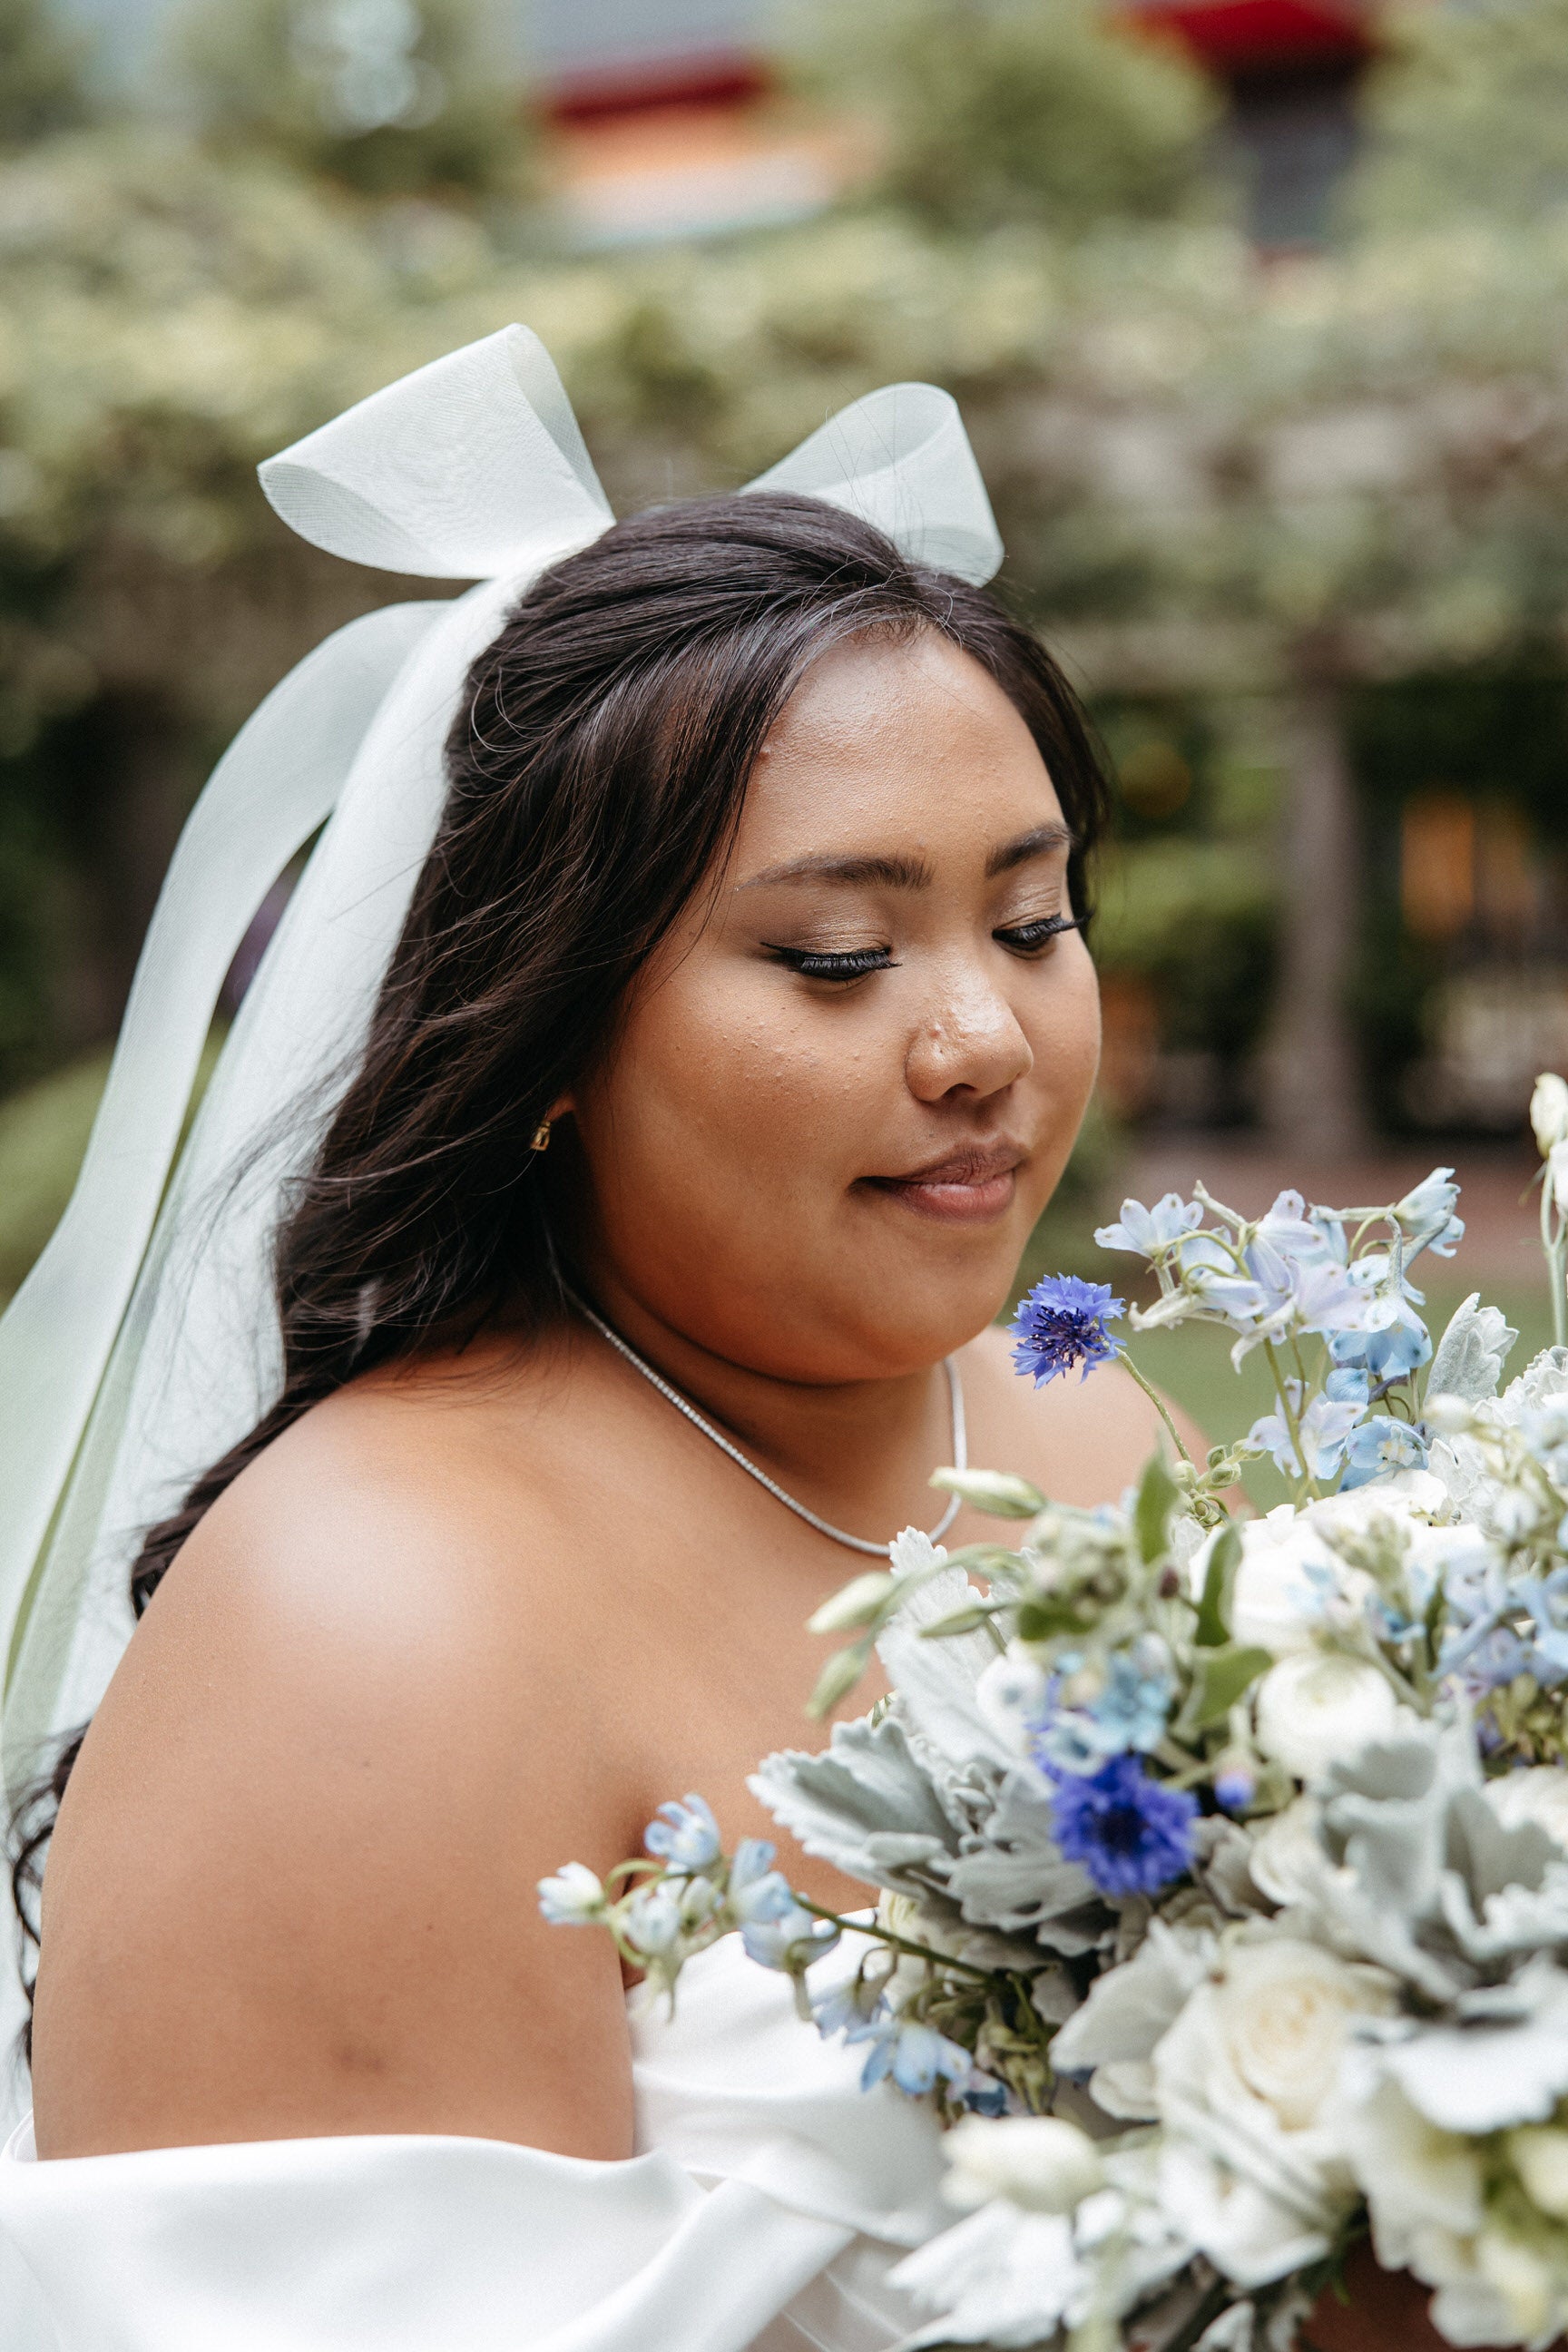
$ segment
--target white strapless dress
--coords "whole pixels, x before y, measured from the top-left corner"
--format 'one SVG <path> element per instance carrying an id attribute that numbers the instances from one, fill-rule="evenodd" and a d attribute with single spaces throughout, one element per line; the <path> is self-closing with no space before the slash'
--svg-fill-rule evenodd
<path id="1" fill-rule="evenodd" d="M 673 2021 L 661 2003 L 633 2017 L 637 2154 L 624 2162 L 575 2159 L 492 2140 L 399 2135 L 252 2143 L 38 2162 L 25 2122 L 0 2156 L 0 2352 L 888 2352 L 916 2318 L 886 2275 L 902 2255 L 955 2217 L 939 2204 L 935 2118 L 887 2085 L 859 2091 L 860 2053 L 824 2042 L 796 2018 L 787 1983 L 750 1963 L 731 1937 L 688 1966 Z M 818 1985 L 846 1963 L 838 1955 L 813 1971 Z"/>

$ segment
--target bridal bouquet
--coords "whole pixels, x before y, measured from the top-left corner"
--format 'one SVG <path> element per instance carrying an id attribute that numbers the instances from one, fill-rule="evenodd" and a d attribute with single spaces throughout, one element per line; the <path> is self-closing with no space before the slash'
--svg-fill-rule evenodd
<path id="1" fill-rule="evenodd" d="M 817 1614 L 816 1628 L 847 1635 L 813 1702 L 826 1713 L 878 1654 L 892 1694 L 816 1753 L 770 1756 L 750 1783 L 784 1829 L 876 1894 L 875 1916 L 846 1920 L 793 1891 L 760 1839 L 728 1853 L 701 1799 L 669 1804 L 607 1886 L 576 1864 L 541 1886 L 548 1917 L 608 1927 L 626 1957 L 672 1994 L 683 1961 L 726 1932 L 794 1981 L 804 2017 L 866 2051 L 864 2080 L 934 2104 L 950 2128 L 948 2195 L 965 2216 L 894 2273 L 935 2316 L 912 2345 L 1110 2347 L 1128 2330 L 1163 2352 L 1282 2352 L 1358 2241 L 1432 2290 L 1431 2320 L 1452 2345 L 1549 2345 L 1568 2327 L 1568 1084 L 1543 1076 L 1532 1100 L 1557 1342 L 1499 1392 L 1514 1331 L 1472 1296 L 1433 1348 L 1411 1272 L 1463 1235 L 1447 1169 L 1394 1204 L 1338 1210 L 1287 1193 L 1249 1221 L 1205 1192 L 1124 1209 L 1096 1238 L 1152 1268 L 1158 1297 L 1129 1314 L 1105 1286 L 1049 1278 L 1017 1310 L 1016 1363 L 1037 1382 L 1122 1356 L 1113 1330 L 1211 1321 L 1268 1364 L 1275 1408 L 1199 1465 L 1174 1444 L 1117 1504 L 1068 1509 L 1006 1474 L 940 1475 L 1012 1537 L 948 1555 L 911 1530 Z M 1258 1518 L 1228 1515 L 1238 1465 L 1268 1454 L 1295 1496 Z M 826 1992 L 813 1965 L 848 1934 Z"/>

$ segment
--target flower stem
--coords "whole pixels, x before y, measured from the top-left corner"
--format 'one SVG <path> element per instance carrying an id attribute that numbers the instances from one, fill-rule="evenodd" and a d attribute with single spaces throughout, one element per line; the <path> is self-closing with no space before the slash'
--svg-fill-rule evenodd
<path id="1" fill-rule="evenodd" d="M 1568 1270 L 1565 1265 L 1565 1240 L 1568 1236 L 1562 1215 L 1556 1211 L 1550 1169 L 1542 1171 L 1541 1207 L 1541 1237 L 1548 1265 L 1553 1325 L 1553 1344 L 1560 1347 L 1568 1344 Z"/>
<path id="2" fill-rule="evenodd" d="M 874 1922 L 869 1924 L 844 1916 L 796 1892 L 795 1898 L 801 1907 L 818 1919 L 837 1926 L 841 1930 L 866 1935 L 905 1955 L 920 1958 L 942 1969 L 954 1970 L 990 1983 L 993 1972 L 905 1938 Z"/>
<path id="3" fill-rule="evenodd" d="M 1288 1384 L 1281 1372 L 1279 1355 L 1274 1340 L 1264 1341 L 1265 1352 L 1268 1362 L 1281 1412 L 1290 1436 L 1296 1459 L 1300 1467 L 1300 1484 L 1312 1500 L 1321 1499 L 1321 1493 L 1316 1481 L 1308 1465 L 1298 1414 L 1289 1398 Z"/>
<path id="4" fill-rule="evenodd" d="M 1160 1394 L 1139 1370 L 1123 1347 L 1118 1350 L 1120 1360 L 1137 1384 L 1153 1404 L 1182 1458 L 1188 1465 L 1195 1470 L 1196 1466 Z"/>

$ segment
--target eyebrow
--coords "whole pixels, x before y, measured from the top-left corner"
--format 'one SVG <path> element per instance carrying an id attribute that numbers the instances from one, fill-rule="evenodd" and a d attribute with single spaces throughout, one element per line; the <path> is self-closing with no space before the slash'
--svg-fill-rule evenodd
<path id="1" fill-rule="evenodd" d="M 1037 857 L 1066 850 L 1070 853 L 1076 846 L 1076 838 L 1067 824 L 1053 821 L 1032 829 L 994 851 L 987 859 L 985 870 L 987 878 L 993 878 Z"/>
<path id="2" fill-rule="evenodd" d="M 900 855 L 834 856 L 810 855 L 766 868 L 738 887 L 742 889 L 795 881 L 826 882 L 849 887 L 879 887 L 921 890 L 933 880 L 932 870 L 925 860 Z M 1034 828 L 991 852 L 985 865 L 986 878 L 993 878 L 1038 856 L 1074 848 L 1075 837 L 1064 824 L 1053 822 Z"/>

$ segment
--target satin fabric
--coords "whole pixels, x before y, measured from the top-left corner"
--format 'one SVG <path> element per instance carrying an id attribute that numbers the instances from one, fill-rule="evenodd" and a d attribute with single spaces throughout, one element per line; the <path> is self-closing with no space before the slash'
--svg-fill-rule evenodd
<path id="1" fill-rule="evenodd" d="M 493 2140 L 409 2136 L 266 2142 L 37 2162 L 27 2123 L 0 2153 L 0 2230 L 17 2273 L 3 2352 L 886 2352 L 915 2324 L 911 2308 L 886 2279 L 900 2256 L 952 2219 L 937 2199 L 939 2136 L 933 2116 L 887 2085 L 859 2090 L 861 2053 L 822 2042 L 797 2019 L 787 1984 L 752 1964 L 731 1937 L 689 1966 L 675 2016 L 633 2004 L 637 2155 L 624 2162 L 584 2161 Z M 819 1989 L 853 1961 L 845 1950 L 813 1971 Z"/>

